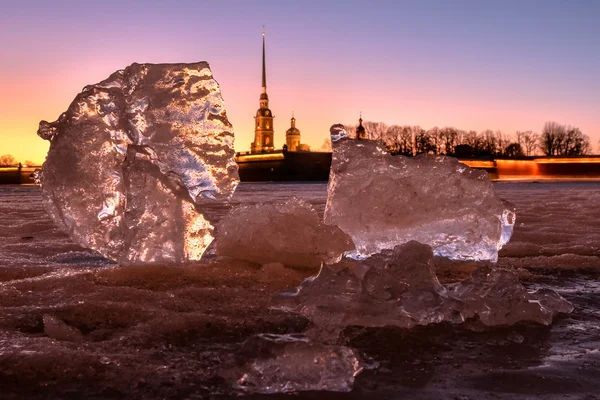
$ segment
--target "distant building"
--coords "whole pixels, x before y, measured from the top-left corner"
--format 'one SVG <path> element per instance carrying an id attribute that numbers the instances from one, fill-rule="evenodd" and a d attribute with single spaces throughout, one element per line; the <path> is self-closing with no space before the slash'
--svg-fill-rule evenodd
<path id="1" fill-rule="evenodd" d="M 362 119 L 362 115 L 360 115 L 359 120 L 359 124 L 356 129 L 356 139 L 360 140 L 365 139 L 366 139 L 366 131 L 362 124 L 363 120 Z"/>
<path id="2" fill-rule="evenodd" d="M 262 92 L 259 99 L 260 105 L 255 117 L 255 133 L 254 140 L 251 144 L 251 154 L 274 152 L 274 117 L 269 107 L 269 100 L 266 88 L 265 35 L 263 31 L 262 67 Z M 296 128 L 296 119 L 292 114 L 291 122 L 291 126 L 286 132 L 286 143 L 284 147 L 284 151 L 296 152 L 294 151 L 305 152 L 310 151 L 310 146 L 306 144 L 301 144 L 301 135 L 300 130 Z"/>
<path id="3" fill-rule="evenodd" d="M 291 126 L 286 132 L 286 143 L 288 151 L 297 151 L 300 144 L 301 135 L 300 130 L 296 128 L 296 119 L 292 114 L 291 122 Z"/>
<path id="4" fill-rule="evenodd" d="M 305 144 L 301 143 L 301 145 L 300 143 L 296 149 L 297 152 L 310 152 L 310 146 L 307 144 Z"/>
<path id="5" fill-rule="evenodd" d="M 262 92 L 259 99 L 260 106 L 256 113 L 255 120 L 255 134 L 254 141 L 251 145 L 251 153 L 259 153 L 274 151 L 274 129 L 273 120 L 274 118 L 269 107 L 269 101 L 266 89 L 266 77 L 265 54 L 265 36 L 263 31 L 262 73 Z"/>

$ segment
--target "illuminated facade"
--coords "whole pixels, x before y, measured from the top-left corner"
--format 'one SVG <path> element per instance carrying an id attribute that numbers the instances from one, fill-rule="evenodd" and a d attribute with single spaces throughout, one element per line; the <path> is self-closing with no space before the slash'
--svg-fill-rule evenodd
<path id="1" fill-rule="evenodd" d="M 286 143 L 288 151 L 297 151 L 300 145 L 301 135 L 300 130 L 296 128 L 296 119 L 292 115 L 291 122 L 291 126 L 286 132 Z"/>
<path id="2" fill-rule="evenodd" d="M 274 131 L 273 120 L 274 118 L 269 107 L 269 101 L 266 89 L 266 77 L 265 54 L 265 35 L 263 31 L 262 73 L 262 91 L 259 100 L 260 106 L 256 113 L 255 120 L 255 135 L 253 143 L 251 145 L 251 153 L 259 153 L 274 151 Z"/>

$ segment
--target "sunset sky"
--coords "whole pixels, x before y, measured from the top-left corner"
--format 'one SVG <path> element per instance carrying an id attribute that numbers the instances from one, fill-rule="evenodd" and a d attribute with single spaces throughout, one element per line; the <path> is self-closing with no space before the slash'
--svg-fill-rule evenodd
<path id="1" fill-rule="evenodd" d="M 56 1 L 0 0 L 0 155 L 11 153 L 19 160 L 43 161 L 49 144 L 36 136 L 39 120 L 54 121 L 68 106 L 83 86 L 98 82 L 132 63 L 209 62 L 215 78 L 220 83 L 229 119 L 234 127 L 237 151 L 247 151 L 253 138 L 253 116 L 257 109 L 261 82 L 261 31 L 264 23 L 267 34 L 267 81 L 270 105 L 275 117 L 275 146 L 282 147 L 293 110 L 303 141 L 318 150 L 333 123 L 355 123 L 361 110 L 365 120 L 404 125 L 447 126 L 480 131 L 487 128 L 513 134 L 516 130 L 540 131 L 546 120 L 577 126 L 590 137 L 596 153 L 600 134 L 600 0 L 558 1 L 340 1 L 141 1 Z"/>

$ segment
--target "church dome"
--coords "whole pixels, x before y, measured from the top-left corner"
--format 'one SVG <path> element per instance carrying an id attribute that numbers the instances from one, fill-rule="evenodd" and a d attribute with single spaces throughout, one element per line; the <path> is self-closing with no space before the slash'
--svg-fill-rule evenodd
<path id="1" fill-rule="evenodd" d="M 286 131 L 286 136 L 293 136 L 295 135 L 300 136 L 300 130 L 296 128 L 295 123 L 296 125 L 296 120 L 294 116 L 292 115 L 290 128 Z"/>
<path id="2" fill-rule="evenodd" d="M 361 116 L 359 119 L 359 124 L 356 129 L 356 138 L 360 140 L 361 139 L 365 139 L 366 137 L 366 131 L 362 123 L 363 121 Z"/>

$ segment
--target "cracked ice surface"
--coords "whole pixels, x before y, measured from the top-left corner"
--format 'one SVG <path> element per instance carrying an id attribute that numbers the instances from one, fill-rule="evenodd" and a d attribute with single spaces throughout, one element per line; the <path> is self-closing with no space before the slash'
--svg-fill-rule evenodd
<path id="1" fill-rule="evenodd" d="M 339 261 L 343 253 L 355 249 L 352 240 L 336 226 L 329 226 L 322 223 L 317 213 L 310 204 L 301 199 L 292 198 L 284 202 L 241 206 L 230 211 L 219 223 L 217 227 L 216 251 L 219 255 L 232 257 L 262 264 L 279 262 L 288 266 L 318 268 L 322 262 L 333 263 Z"/>
<path id="2" fill-rule="evenodd" d="M 314 342 L 300 335 L 288 335 L 260 334 L 246 339 L 236 358 L 235 365 L 229 366 L 222 371 L 222 375 L 227 379 L 233 382 L 234 386 L 247 392 L 264 393 L 278 393 L 321 390 L 347 392 L 351 391 L 354 383 L 354 379 L 363 369 L 362 363 L 357 351 L 348 347 L 322 344 Z"/>
<path id="3" fill-rule="evenodd" d="M 452 157 L 423 155 L 412 158 L 389 155 L 381 145 L 371 140 L 349 140 L 341 125 L 333 125 L 331 129 L 333 156 L 328 189 L 328 196 L 324 219 L 327 224 L 336 225 L 351 236 L 356 246 L 356 252 L 348 254 L 355 258 L 363 258 L 412 240 L 431 245 L 436 255 L 459 260 L 486 260 L 497 261 L 499 249 L 509 241 L 515 221 L 515 207 L 496 196 L 487 172 L 472 169 Z"/>
<path id="4" fill-rule="evenodd" d="M 553 317 L 560 312 L 569 313 L 574 309 L 569 302 L 551 290 L 527 291 L 512 271 L 485 266 L 475 270 L 470 278 L 446 288 L 438 282 L 433 261 L 433 253 L 430 246 L 412 241 L 362 260 L 345 259 L 331 267 L 323 266 L 318 275 L 307 279 L 293 292 L 284 293 L 273 301 L 273 308 L 296 313 L 307 317 L 317 328 L 309 333 L 314 337 L 329 339 L 335 338 L 347 326 L 379 327 L 394 326 L 405 328 L 442 322 L 461 323 L 467 319 L 477 317 L 486 325 L 511 325 L 521 321 L 532 321 L 546 325 L 551 324 Z"/>
<path id="5" fill-rule="evenodd" d="M 86 86 L 56 122 L 41 121 L 38 135 L 52 143 L 40 178 L 45 206 L 53 221 L 77 243 L 123 264 L 190 261 L 199 259 L 212 240 L 212 223 L 202 214 L 202 206 L 210 202 L 228 200 L 234 192 L 239 180 L 234 156 L 232 127 L 227 119 L 221 92 L 206 62 L 191 64 L 135 64 L 114 73 L 107 79 L 95 85 Z"/>

